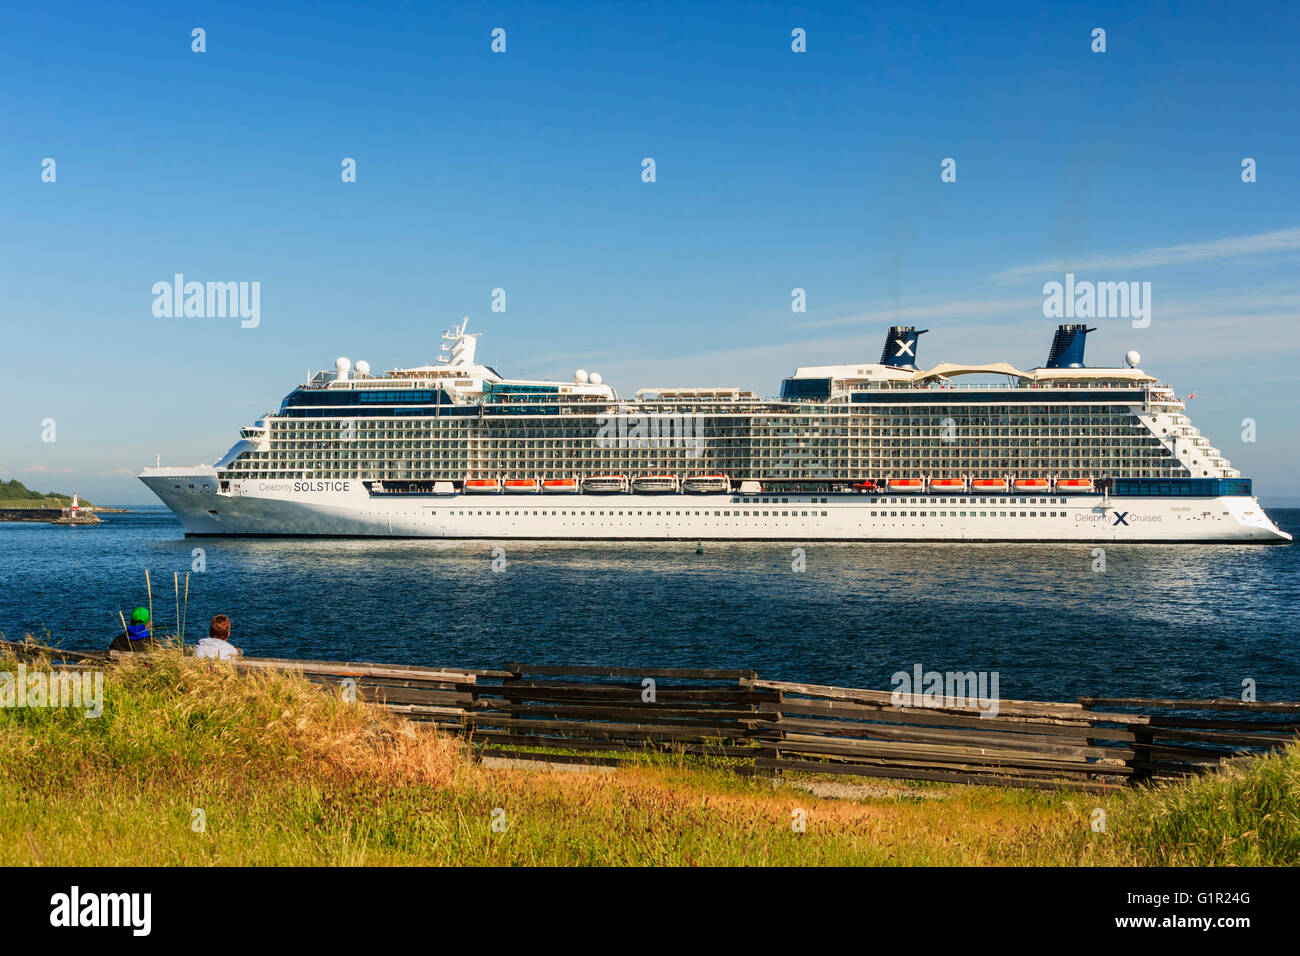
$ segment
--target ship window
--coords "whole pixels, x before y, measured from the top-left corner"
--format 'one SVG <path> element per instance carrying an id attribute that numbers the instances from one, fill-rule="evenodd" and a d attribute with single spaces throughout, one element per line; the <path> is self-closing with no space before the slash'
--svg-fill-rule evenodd
<path id="1" fill-rule="evenodd" d="M 826 511 L 822 511 L 821 514 L 822 518 L 823 517 L 827 516 L 828 513 Z"/>
<path id="2" fill-rule="evenodd" d="M 980 517 L 983 517 L 988 516 L 988 512 L 982 511 L 978 513 Z"/>
<path id="3" fill-rule="evenodd" d="M 1024 517 L 1022 516 L 1027 516 L 1027 513 L 1025 512 L 1019 512 L 1019 516 Z"/>
<path id="4" fill-rule="evenodd" d="M 725 516 L 731 516 L 731 512 L 729 511 L 724 511 L 723 514 Z"/>
<path id="5" fill-rule="evenodd" d="M 873 511 L 869 513 L 871 517 L 877 517 L 877 511 Z"/>
<path id="6" fill-rule="evenodd" d="M 999 516 L 1002 517 L 1007 517 L 1007 512 L 999 512 Z"/>

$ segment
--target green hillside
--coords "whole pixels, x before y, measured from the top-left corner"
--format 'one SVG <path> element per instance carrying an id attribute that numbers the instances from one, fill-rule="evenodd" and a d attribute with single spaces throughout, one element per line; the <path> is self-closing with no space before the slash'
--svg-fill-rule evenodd
<path id="1" fill-rule="evenodd" d="M 52 492 L 43 493 L 29 489 L 17 479 L 6 481 L 0 481 L 0 507 L 35 508 L 57 508 L 68 507 L 71 502 L 71 495 Z M 81 497 L 78 504 L 89 507 L 92 503 Z"/>

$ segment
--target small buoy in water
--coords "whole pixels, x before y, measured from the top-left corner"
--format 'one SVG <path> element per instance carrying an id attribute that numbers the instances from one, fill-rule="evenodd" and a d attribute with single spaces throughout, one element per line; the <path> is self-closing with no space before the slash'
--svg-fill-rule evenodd
<path id="1" fill-rule="evenodd" d="M 703 554 L 704 550 L 702 544 L 702 540 L 701 542 L 697 542 L 697 546 L 696 553 L 699 554 Z"/>

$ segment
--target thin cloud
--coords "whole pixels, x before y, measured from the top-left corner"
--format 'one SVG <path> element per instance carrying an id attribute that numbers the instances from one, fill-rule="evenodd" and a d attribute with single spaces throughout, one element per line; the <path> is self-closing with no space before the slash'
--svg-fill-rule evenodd
<path id="1" fill-rule="evenodd" d="M 36 465 L 21 469 L 25 473 L 70 473 L 72 468 L 52 468 L 42 465 Z"/>
<path id="2" fill-rule="evenodd" d="M 1300 322 L 1300 295 L 1269 293 L 1188 298 L 1166 302 L 1156 299 L 1151 330 L 1133 331 L 1128 320 L 1101 320 L 1102 334 L 1089 346 L 1091 365 L 1120 365 L 1124 349 L 1138 347 L 1155 370 L 1221 365 L 1223 356 L 1232 348 L 1232 338 L 1247 328 L 1254 336 L 1272 342 L 1267 359 L 1269 363 L 1300 360 L 1300 342 L 1288 333 Z M 740 386 L 763 396 L 772 395 L 778 382 L 797 367 L 877 361 L 881 324 L 870 315 L 842 322 L 864 322 L 861 334 L 845 337 L 818 337 L 611 363 L 600 371 L 627 396 L 638 386 L 701 385 Z M 964 300 L 885 313 L 885 317 L 937 319 L 933 334 L 921 342 L 925 352 L 921 365 L 927 368 L 946 360 L 977 363 L 1006 360 L 1023 369 L 1038 366 L 1045 357 L 1053 323 L 1042 316 L 1040 297 L 1026 300 Z M 1012 318 L 996 318 L 991 307 L 999 302 L 1017 307 L 1005 310 Z M 959 315 L 982 317 L 974 321 L 946 323 L 942 319 Z"/>
<path id="3" fill-rule="evenodd" d="M 1300 227 L 1247 236 L 1231 237 L 1207 242 L 1153 248 L 1115 256 L 1097 254 L 1078 258 L 1064 257 L 1010 269 L 995 274 L 991 277 L 994 281 L 1009 283 L 1036 276 L 1071 271 L 1096 270 L 1124 270 L 1213 261 L 1300 251 Z"/>
<path id="4" fill-rule="evenodd" d="M 852 316 L 801 323 L 802 327 L 811 328 L 850 325 L 882 325 L 900 321 L 909 321 L 952 318 L 974 316 L 988 317 L 999 315 L 1017 314 L 1027 310 L 1041 315 L 1042 297 L 1029 298 L 986 300 L 966 300 L 915 306 L 898 309 L 884 309 Z"/>
<path id="5" fill-rule="evenodd" d="M 103 477 L 115 477 L 119 476 L 130 477 L 135 477 L 135 472 L 130 469 L 124 468 L 114 469 L 114 470 L 99 472 L 99 475 Z"/>

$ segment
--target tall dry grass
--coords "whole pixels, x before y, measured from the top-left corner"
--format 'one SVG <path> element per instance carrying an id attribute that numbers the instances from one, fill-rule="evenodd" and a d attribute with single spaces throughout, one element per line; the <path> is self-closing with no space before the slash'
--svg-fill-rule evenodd
<path id="1" fill-rule="evenodd" d="M 648 758 L 613 775 L 489 769 L 472 761 L 463 743 L 370 707 L 348 702 L 297 675 L 266 672 L 239 675 L 229 665 L 186 658 L 174 649 L 128 658 L 105 671 L 105 712 L 98 720 L 60 709 L 0 710 L 0 864 L 135 864 L 830 865 L 892 864 L 1035 865 L 1095 863 L 1295 862 L 1296 754 L 1253 774 L 1159 791 L 1106 797 L 891 783 L 887 795 L 831 800 L 687 758 Z M 1108 811 L 1107 832 L 1092 832 L 1089 819 L 1097 805 Z M 803 833 L 792 827 L 796 810 L 807 823 Z"/>

